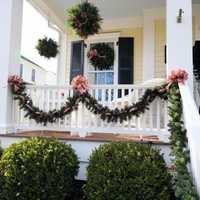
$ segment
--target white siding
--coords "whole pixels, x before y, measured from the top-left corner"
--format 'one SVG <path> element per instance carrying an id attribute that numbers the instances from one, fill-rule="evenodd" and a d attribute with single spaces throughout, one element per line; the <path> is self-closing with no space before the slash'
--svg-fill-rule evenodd
<path id="1" fill-rule="evenodd" d="M 52 72 L 48 71 L 41 67 L 36 64 L 32 63 L 32 62 L 27 60 L 22 57 L 21 60 L 21 65 L 23 65 L 23 70 L 22 77 L 24 81 L 31 84 L 42 85 L 48 84 L 49 85 L 55 85 L 56 83 L 56 74 Z M 33 68 L 35 71 L 35 81 L 32 81 L 32 72 Z"/>

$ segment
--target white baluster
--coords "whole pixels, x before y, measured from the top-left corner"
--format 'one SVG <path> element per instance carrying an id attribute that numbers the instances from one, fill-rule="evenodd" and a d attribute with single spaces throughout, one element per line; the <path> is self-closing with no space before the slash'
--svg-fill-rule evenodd
<path id="1" fill-rule="evenodd" d="M 161 126 L 161 119 L 160 121 L 161 117 L 161 111 L 160 107 L 162 102 L 161 101 L 161 100 L 157 98 L 156 101 L 157 109 L 156 110 L 157 114 L 156 115 L 157 119 L 156 123 L 157 123 L 156 129 L 159 130 L 160 130 Z"/>
<path id="2" fill-rule="evenodd" d="M 99 91 L 101 95 L 101 102 L 105 107 L 106 101 L 106 90 L 104 89 L 99 89 Z"/>

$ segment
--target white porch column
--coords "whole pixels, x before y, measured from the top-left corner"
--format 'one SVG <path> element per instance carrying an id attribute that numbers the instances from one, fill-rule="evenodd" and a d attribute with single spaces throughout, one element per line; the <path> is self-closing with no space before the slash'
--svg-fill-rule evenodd
<path id="1" fill-rule="evenodd" d="M 186 70 L 189 74 L 189 83 L 191 90 L 193 87 L 193 71 L 192 50 L 192 0 L 167 0 L 167 73 L 168 75 L 171 70 L 178 68 L 182 68 Z M 184 13 L 182 15 L 182 23 L 177 23 L 177 18 L 180 9 L 182 9 Z"/>
<path id="2" fill-rule="evenodd" d="M 67 53 L 66 55 L 67 51 L 67 37 L 66 33 L 63 33 L 63 31 L 60 35 L 60 51 L 58 63 L 57 76 L 57 84 L 60 85 L 64 85 L 66 82 L 66 67 Z"/>
<path id="3" fill-rule="evenodd" d="M 14 124 L 12 116 L 12 97 L 8 88 L 7 83 L 8 76 L 12 74 L 19 74 L 20 64 L 20 54 L 21 34 L 22 18 L 23 4 L 23 0 L 8 0 L 4 1 L 0 1 L 0 22 L 1 26 L 0 37 L 0 76 L 0 97 L 1 101 L 0 106 L 0 133 L 14 132 Z"/>
<path id="4" fill-rule="evenodd" d="M 155 29 L 154 18 L 152 15 L 152 13 L 147 12 L 149 11 L 144 11 L 144 27 L 143 42 L 144 40 L 143 49 L 144 47 L 143 54 L 143 81 L 146 81 L 154 78 L 155 66 Z"/>

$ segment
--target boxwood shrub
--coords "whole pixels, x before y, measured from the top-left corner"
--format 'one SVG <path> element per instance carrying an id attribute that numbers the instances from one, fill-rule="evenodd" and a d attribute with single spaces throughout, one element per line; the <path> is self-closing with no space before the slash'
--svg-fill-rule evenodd
<path id="1" fill-rule="evenodd" d="M 94 151 L 90 158 L 88 169 L 88 179 L 85 188 L 85 195 L 88 200 L 100 200 L 104 199 L 109 200 L 170 200 L 174 199 L 174 196 L 171 183 L 171 177 L 167 170 L 164 160 L 159 151 L 154 149 L 148 145 L 132 143 L 122 142 L 117 143 L 112 143 L 103 145 L 99 148 Z"/>
<path id="2" fill-rule="evenodd" d="M 79 165 L 77 157 L 74 151 L 70 146 L 53 139 L 37 138 L 32 138 L 32 139 L 23 141 L 23 142 L 11 145 L 3 154 L 0 163 L 0 171 L 4 178 L 4 186 L 1 195 L 2 199 L 11 200 L 60 200 L 69 199 L 73 188 L 74 178 L 78 171 L 78 165 Z M 3 194 L 7 194 L 4 197 Z"/>

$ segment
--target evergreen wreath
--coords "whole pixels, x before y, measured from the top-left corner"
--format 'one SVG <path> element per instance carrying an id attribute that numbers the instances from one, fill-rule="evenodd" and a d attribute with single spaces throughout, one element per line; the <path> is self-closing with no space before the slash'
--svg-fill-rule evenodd
<path id="1" fill-rule="evenodd" d="M 49 59 L 51 58 L 55 58 L 57 55 L 59 51 L 58 50 L 58 46 L 57 42 L 50 38 L 44 37 L 43 39 L 39 39 L 36 48 L 38 51 L 39 55 L 45 57 Z"/>
<path id="2" fill-rule="evenodd" d="M 114 50 L 109 44 L 103 43 L 96 43 L 98 44 L 94 44 L 89 51 L 87 56 L 91 65 L 94 66 L 95 69 L 104 70 L 108 70 L 113 66 L 114 62 Z"/>
<path id="3" fill-rule="evenodd" d="M 75 30 L 76 34 L 82 38 L 86 39 L 88 36 L 93 35 L 98 33 L 101 28 L 101 26 L 102 18 L 100 17 L 99 10 L 96 6 L 86 1 L 75 6 L 68 10 L 68 23 L 70 27 L 74 30 Z"/>

